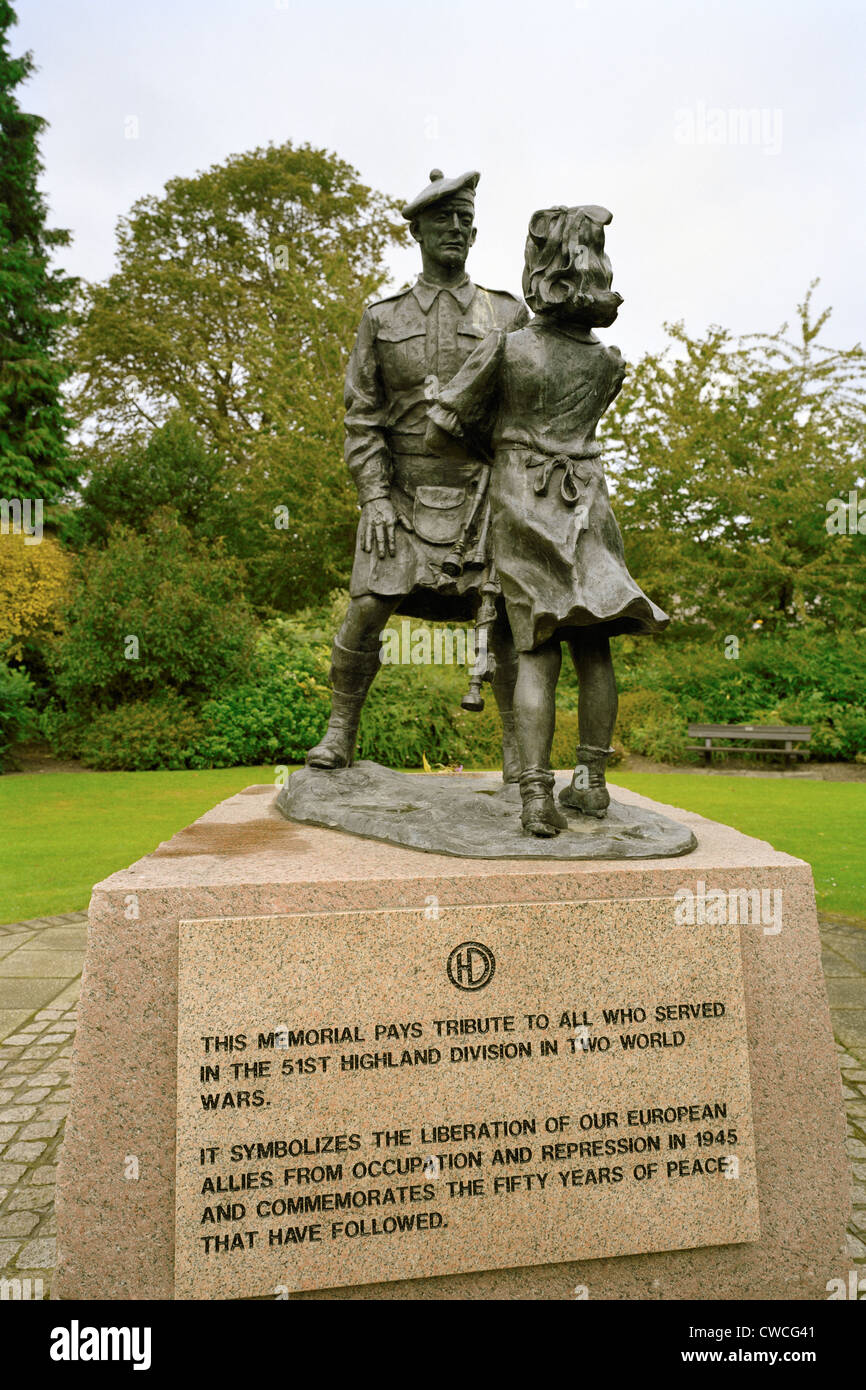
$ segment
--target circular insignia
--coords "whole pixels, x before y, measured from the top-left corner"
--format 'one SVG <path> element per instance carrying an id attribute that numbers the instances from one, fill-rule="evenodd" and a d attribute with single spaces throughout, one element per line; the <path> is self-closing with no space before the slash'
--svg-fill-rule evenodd
<path id="1" fill-rule="evenodd" d="M 495 957 L 491 949 L 479 942 L 467 941 L 455 947 L 448 956 L 447 965 L 447 973 L 451 983 L 461 990 L 475 991 L 485 987 L 493 977 L 496 964 Z"/>

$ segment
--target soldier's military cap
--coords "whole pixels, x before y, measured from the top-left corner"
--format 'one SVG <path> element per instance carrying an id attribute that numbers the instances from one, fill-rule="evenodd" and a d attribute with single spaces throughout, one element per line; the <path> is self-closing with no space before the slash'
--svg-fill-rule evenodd
<path id="1" fill-rule="evenodd" d="M 402 208 L 402 216 L 407 220 L 411 221 L 421 212 L 443 200 L 456 197 L 466 201 L 470 206 L 474 206 L 475 190 L 481 174 L 477 171 L 470 171 L 452 179 L 446 179 L 442 171 L 434 168 L 430 173 L 430 183 L 413 199 Z"/>

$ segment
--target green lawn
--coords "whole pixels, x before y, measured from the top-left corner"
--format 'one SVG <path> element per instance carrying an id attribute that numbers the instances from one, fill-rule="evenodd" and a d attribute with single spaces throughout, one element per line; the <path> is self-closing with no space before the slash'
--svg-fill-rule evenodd
<path id="1" fill-rule="evenodd" d="M 666 804 L 678 806 L 730 825 L 747 834 L 769 842 L 774 847 L 812 863 L 819 911 L 866 922 L 866 783 L 680 774 L 629 774 L 611 770 L 611 781 Z"/>
<path id="2" fill-rule="evenodd" d="M 144 855 L 220 801 L 253 783 L 274 782 L 274 767 L 172 772 L 46 773 L 0 778 L 0 823 L 3 827 L 0 849 L 0 923 L 88 908 L 92 885 Z"/>
<path id="3" fill-rule="evenodd" d="M 92 884 L 144 855 L 219 801 L 253 783 L 274 781 L 273 767 L 190 772 L 37 774 L 0 778 L 0 822 L 4 826 L 0 851 L 0 922 L 87 908 Z M 866 920 L 866 865 L 863 847 L 866 818 L 866 783 L 839 783 L 680 774 L 614 774 L 615 782 L 660 801 L 683 807 L 731 825 L 812 863 L 821 910 L 854 919 Z"/>

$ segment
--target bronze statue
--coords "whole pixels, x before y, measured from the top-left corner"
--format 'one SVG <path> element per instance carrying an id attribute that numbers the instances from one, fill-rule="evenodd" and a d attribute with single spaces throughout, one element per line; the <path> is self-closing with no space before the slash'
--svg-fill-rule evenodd
<path id="1" fill-rule="evenodd" d="M 483 589 L 486 606 L 481 616 L 490 631 L 491 679 L 503 726 L 503 779 L 517 782 L 520 772 L 512 703 L 517 660 L 498 590 L 487 566 L 489 515 L 486 488 L 489 470 L 485 456 L 465 441 L 451 438 L 437 454 L 425 445 L 426 409 L 442 382 L 448 382 L 491 331 L 508 332 L 529 322 L 527 307 L 508 292 L 483 289 L 468 278 L 464 266 L 475 237 L 474 206 L 477 171 L 449 180 L 433 169 L 430 184 L 402 210 L 422 254 L 422 274 L 411 288 L 371 305 L 363 315 L 346 375 L 345 455 L 361 504 L 348 612 L 334 642 L 331 667 L 332 705 L 327 733 L 305 759 L 312 768 L 333 769 L 351 766 L 362 706 L 380 664 L 380 634 L 393 612 L 440 621 L 468 621 L 477 616 Z"/>
<path id="2" fill-rule="evenodd" d="M 428 448 L 454 447 L 445 441 L 459 439 L 472 452 L 493 450 L 490 497 L 493 556 L 520 662 L 513 702 L 521 761 L 522 825 L 532 836 L 553 837 L 569 824 L 553 800 L 554 778 L 550 762 L 562 641 L 568 646 L 579 680 L 579 746 L 572 784 L 560 793 L 560 802 L 585 814 L 604 818 L 610 801 L 604 775 L 617 711 L 617 692 L 609 641 L 614 633 L 659 631 L 670 620 L 639 588 L 626 568 L 621 534 L 611 509 L 595 433 L 599 419 L 621 388 L 625 367 L 618 348 L 604 346 L 591 329 L 613 323 L 622 298 L 611 289 L 611 265 L 604 251 L 604 229 L 612 214 L 599 206 L 553 207 L 533 214 L 525 249 L 524 295 L 536 316 L 528 326 L 493 331 L 438 394 L 429 411 Z"/>

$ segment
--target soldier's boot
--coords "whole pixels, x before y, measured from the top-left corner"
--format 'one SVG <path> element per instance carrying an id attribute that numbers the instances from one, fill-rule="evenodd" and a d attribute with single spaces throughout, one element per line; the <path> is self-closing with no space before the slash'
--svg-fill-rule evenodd
<path id="1" fill-rule="evenodd" d="M 560 802 L 587 815 L 601 819 L 606 816 L 610 801 L 605 779 L 605 770 L 608 759 L 614 749 L 580 745 L 577 751 L 577 762 L 571 784 L 560 793 Z"/>
<path id="2" fill-rule="evenodd" d="M 524 770 L 519 778 L 522 806 L 521 824 L 526 833 L 538 837 L 552 838 L 568 826 L 567 818 L 557 810 L 553 795 L 555 779 L 552 770 L 539 767 L 531 767 Z"/>
<path id="3" fill-rule="evenodd" d="M 493 639 L 494 674 L 491 684 L 498 708 L 502 727 L 502 774 L 504 783 L 515 783 L 519 781 L 522 766 L 516 730 L 515 716 L 513 710 L 513 697 L 518 667 L 517 654 L 509 638 L 505 642 L 501 635 Z"/>
<path id="4" fill-rule="evenodd" d="M 503 733 L 502 740 L 502 752 L 503 768 L 502 775 L 504 783 L 515 783 L 519 781 L 521 770 L 521 763 L 516 731 L 515 717 L 512 709 L 505 710 L 500 708 L 500 715 Z"/>
<path id="5" fill-rule="evenodd" d="M 322 740 L 306 754 L 306 764 L 314 768 L 333 769 L 348 767 L 352 764 L 362 708 L 369 689 L 381 663 L 378 649 L 370 651 L 357 651 L 343 647 L 335 638 L 333 646 L 330 678 L 332 689 L 331 713 L 327 730 Z"/>

